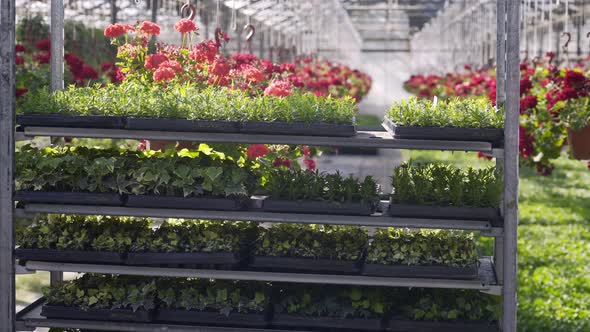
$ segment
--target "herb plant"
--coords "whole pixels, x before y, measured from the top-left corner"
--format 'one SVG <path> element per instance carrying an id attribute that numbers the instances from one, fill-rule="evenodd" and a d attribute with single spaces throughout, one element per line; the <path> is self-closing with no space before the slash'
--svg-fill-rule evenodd
<path id="1" fill-rule="evenodd" d="M 476 128 L 502 128 L 504 123 L 504 113 L 503 109 L 496 109 L 486 97 L 467 98 L 444 100 L 438 100 L 436 103 L 431 100 L 412 97 L 410 99 L 394 103 L 387 111 L 387 116 L 396 126 L 441 127 Z"/>
<path id="2" fill-rule="evenodd" d="M 364 228 L 345 226 L 321 225 L 291 224 L 277 224 L 270 228 L 262 230 L 261 239 L 257 242 L 255 251 L 257 255 L 268 256 L 276 256 L 320 258 L 327 259 L 356 261 L 361 258 L 366 249 L 368 238 L 367 232 Z"/>
<path id="3" fill-rule="evenodd" d="M 476 263 L 479 257 L 473 234 L 460 231 L 436 230 L 409 230 L 390 228 L 386 229 L 378 229 L 373 236 L 367 255 L 366 263 L 393 265 L 440 265 L 464 267 Z"/>
<path id="4" fill-rule="evenodd" d="M 75 280 L 59 284 L 45 289 L 44 295 L 49 305 L 56 305 L 70 307 L 76 307 L 83 310 L 96 309 L 132 309 L 133 311 L 154 309 L 156 296 L 156 284 L 153 279 L 142 277 L 86 274 Z"/>
<path id="5" fill-rule="evenodd" d="M 281 168 L 272 168 L 265 175 L 265 182 L 263 186 L 266 193 L 273 199 L 328 201 L 344 203 L 349 202 L 361 202 L 371 204 L 375 203 L 379 200 L 378 191 L 378 186 L 374 179 L 370 176 L 365 177 L 362 181 L 351 176 L 344 177 L 338 172 L 334 174 L 325 174 L 318 171 L 293 170 L 289 170 Z"/>
<path id="6" fill-rule="evenodd" d="M 434 205 L 445 206 L 497 207 L 499 206 L 502 192 L 502 177 L 494 167 L 482 169 L 477 169 L 470 167 L 463 169 L 457 168 L 443 163 L 413 164 L 409 162 L 397 167 L 392 178 L 393 192 L 391 196 L 392 203 L 405 204 Z"/>
<path id="7" fill-rule="evenodd" d="M 19 101 L 18 111 L 27 114 L 108 115 L 153 118 L 177 118 L 193 120 L 256 121 L 267 121 L 346 124 L 353 124 L 354 114 L 356 107 L 354 99 L 347 97 L 342 99 L 317 96 L 311 93 L 295 94 L 285 97 L 264 96 L 250 97 L 247 92 L 212 86 L 204 88 L 189 84 L 171 84 L 165 87 L 144 85 L 134 82 L 125 82 L 119 85 L 113 85 L 85 87 L 71 87 L 65 90 L 51 93 L 47 90 L 41 90 L 37 93 L 24 95 Z"/>

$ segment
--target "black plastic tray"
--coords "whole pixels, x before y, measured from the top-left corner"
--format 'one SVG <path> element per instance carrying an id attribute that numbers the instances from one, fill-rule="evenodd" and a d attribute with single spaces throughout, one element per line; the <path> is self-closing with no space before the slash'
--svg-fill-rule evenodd
<path id="1" fill-rule="evenodd" d="M 227 316 L 216 312 L 208 312 L 189 310 L 160 309 L 156 313 L 155 320 L 160 322 L 183 323 L 203 325 L 233 326 L 248 327 L 264 327 L 268 326 L 268 322 L 264 314 L 253 314 L 231 313 Z"/>
<path id="2" fill-rule="evenodd" d="M 134 311 L 130 309 L 95 309 L 83 310 L 79 308 L 62 306 L 48 305 L 44 305 L 41 311 L 41 315 L 49 318 L 68 319 L 73 320 L 77 319 L 82 320 L 117 321 L 130 322 L 151 322 L 153 319 L 153 311 L 149 310 L 140 310 Z"/>
<path id="3" fill-rule="evenodd" d="M 232 266 L 240 264 L 245 258 L 236 253 L 227 252 L 209 253 L 194 252 L 178 253 L 139 252 L 128 252 L 125 262 L 128 265 L 156 265 L 160 266 L 171 265 L 217 265 Z"/>
<path id="4" fill-rule="evenodd" d="M 404 139 L 433 140 L 469 141 L 478 141 L 489 142 L 497 144 L 502 143 L 504 139 L 504 133 L 502 128 L 465 128 L 443 127 L 430 127 L 408 126 L 398 126 L 386 118 L 383 125 L 395 138 Z"/>
<path id="5" fill-rule="evenodd" d="M 286 314 L 275 314 L 271 322 L 272 326 L 290 328 L 308 328 L 331 329 L 358 331 L 381 331 L 385 329 L 384 325 L 381 319 L 351 319 L 322 317 L 309 317 Z"/>
<path id="6" fill-rule="evenodd" d="M 77 192 L 56 192 L 34 191 L 17 191 L 15 195 L 15 200 L 24 203 L 41 203 L 62 204 L 85 205 L 121 206 L 123 205 L 123 197 L 115 193 L 99 193 Z"/>
<path id="7" fill-rule="evenodd" d="M 80 128 L 93 128 L 116 129 L 123 129 L 125 125 L 125 118 L 120 116 L 111 116 L 89 115 L 81 116 L 77 115 L 55 114 L 18 114 L 16 117 L 16 123 L 23 127 L 57 127 Z"/>
<path id="8" fill-rule="evenodd" d="M 458 321 L 416 321 L 404 319 L 390 319 L 387 325 L 386 331 L 393 332 L 497 332 L 498 328 L 497 324 L 493 322 L 480 322 Z"/>
<path id="9" fill-rule="evenodd" d="M 364 263 L 362 274 L 369 276 L 400 277 L 428 278 L 439 279 L 473 280 L 478 278 L 478 268 L 477 263 L 464 267 L 457 267 L 437 265 L 423 266 L 401 265 L 391 265 Z"/>
<path id="10" fill-rule="evenodd" d="M 375 212 L 375 206 L 371 204 L 357 202 L 337 203 L 339 202 L 302 200 L 294 201 L 267 198 L 262 203 L 262 210 L 268 212 L 284 212 L 291 213 L 314 214 L 327 214 L 365 216 L 370 215 Z"/>
<path id="11" fill-rule="evenodd" d="M 169 196 L 147 195 L 129 195 L 127 198 L 126 206 L 132 207 L 155 208 L 187 209 L 202 210 L 217 210 L 232 211 L 243 210 L 247 204 L 247 200 L 240 198 L 227 198 L 195 197 L 177 197 Z"/>
<path id="12" fill-rule="evenodd" d="M 316 136 L 339 137 L 350 137 L 356 135 L 356 127 L 353 125 L 347 125 L 320 123 L 314 123 L 294 122 L 290 123 L 286 122 L 266 122 L 248 121 L 242 122 L 240 133 L 257 134 L 282 135 L 297 135 Z"/>
<path id="13" fill-rule="evenodd" d="M 40 249 L 33 249 L 17 248 L 15 251 L 15 257 L 21 260 L 49 261 L 64 262 L 96 263 L 119 264 L 123 264 L 123 259 L 121 254 L 116 252 L 87 251 L 75 250 Z"/>
<path id="14" fill-rule="evenodd" d="M 153 130 L 170 131 L 193 132 L 207 132 L 230 133 L 238 133 L 240 129 L 240 126 L 238 122 L 226 121 L 204 121 L 181 119 L 159 118 L 138 118 L 128 117 L 126 123 L 126 129 L 135 130 Z"/>
<path id="15" fill-rule="evenodd" d="M 317 273 L 351 274 L 359 274 L 361 271 L 361 260 L 357 261 L 351 261 L 324 259 L 304 258 L 273 256 L 253 256 L 250 261 L 249 268 L 257 270 L 286 271 L 295 271 Z"/>
<path id="16" fill-rule="evenodd" d="M 433 206 L 425 205 L 403 204 L 394 204 L 389 204 L 389 215 L 393 217 L 422 218 L 450 219 L 469 220 L 484 220 L 492 222 L 497 222 L 501 218 L 499 209 L 495 208 L 460 207 L 458 206 Z"/>

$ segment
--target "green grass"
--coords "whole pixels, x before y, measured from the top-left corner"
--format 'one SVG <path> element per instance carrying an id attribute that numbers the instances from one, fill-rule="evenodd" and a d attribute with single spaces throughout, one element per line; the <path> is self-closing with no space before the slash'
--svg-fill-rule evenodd
<path id="1" fill-rule="evenodd" d="M 556 161 L 556 168 L 552 177 L 544 177 L 529 169 L 521 169 L 519 211 L 519 309 L 518 316 L 520 332 L 590 332 L 590 172 L 583 162 L 561 159 Z M 485 166 L 491 162 L 476 158 L 474 154 L 459 153 L 411 151 L 403 155 L 418 162 L 437 161 L 446 161 L 461 166 L 470 165 Z M 487 240 L 481 243 L 482 252 L 490 254 L 491 241 Z"/>

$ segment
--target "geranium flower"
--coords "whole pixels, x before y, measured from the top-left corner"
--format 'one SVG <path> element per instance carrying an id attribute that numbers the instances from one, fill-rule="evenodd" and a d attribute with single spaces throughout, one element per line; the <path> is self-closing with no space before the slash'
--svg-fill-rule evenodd
<path id="1" fill-rule="evenodd" d="M 564 85 L 564 87 L 569 88 L 578 89 L 582 88 L 586 85 L 587 79 L 584 75 L 583 73 L 577 71 L 571 70 L 567 70 L 563 81 Z"/>
<path id="2" fill-rule="evenodd" d="M 272 82 L 264 91 L 264 95 L 267 96 L 284 97 L 289 96 L 293 93 L 291 91 L 292 87 L 290 81 L 280 80 L 277 79 Z"/>
<path id="3" fill-rule="evenodd" d="M 104 36 L 107 37 L 112 38 L 116 38 L 127 33 L 128 28 L 124 25 L 119 23 L 115 23 L 107 26 L 104 31 Z"/>
<path id="4" fill-rule="evenodd" d="M 255 159 L 259 157 L 262 157 L 268 154 L 271 151 L 263 144 L 252 144 L 247 150 L 247 157 L 250 159 Z"/>
<path id="5" fill-rule="evenodd" d="M 279 167 L 283 166 L 288 168 L 291 166 L 291 162 L 288 158 L 284 157 L 277 157 L 273 162 L 273 166 L 275 167 Z"/>
<path id="6" fill-rule="evenodd" d="M 18 97 L 19 97 L 23 95 L 29 91 L 27 88 L 17 88 L 15 92 L 17 98 Z"/>
<path id="7" fill-rule="evenodd" d="M 161 27 L 157 24 L 149 21 L 144 21 L 142 22 L 141 22 L 138 28 L 138 31 L 147 35 L 159 35 Z"/>
<path id="8" fill-rule="evenodd" d="M 189 57 L 194 60 L 198 62 L 206 62 L 210 63 L 215 60 L 218 53 L 218 47 L 214 41 L 209 40 L 205 40 L 194 47 L 192 51 L 189 53 Z"/>
<path id="9" fill-rule="evenodd" d="M 530 110 L 532 110 L 537 106 L 538 102 L 537 97 L 533 95 L 529 95 L 521 99 L 520 106 L 520 114 L 523 114 Z"/>
<path id="10" fill-rule="evenodd" d="M 532 156 L 534 152 L 533 143 L 533 137 L 527 133 L 526 134 L 526 130 L 523 126 L 519 126 L 519 146 L 520 154 L 523 158 L 527 159 Z"/>
<path id="11" fill-rule="evenodd" d="M 532 83 L 529 77 L 523 77 L 520 81 L 520 92 L 521 96 L 529 92 L 532 87 Z"/>
<path id="12" fill-rule="evenodd" d="M 81 73 L 82 78 L 86 79 L 95 80 L 98 78 L 98 74 L 96 70 L 90 66 L 88 65 L 84 65 L 82 69 L 82 75 Z"/>
<path id="13" fill-rule="evenodd" d="M 83 62 L 79 57 L 71 53 L 65 53 L 64 58 L 69 67 L 82 67 L 84 63 Z"/>
<path id="14" fill-rule="evenodd" d="M 25 62 L 24 58 L 20 56 L 17 53 L 15 56 L 15 64 L 18 65 L 23 65 Z"/>
<path id="15" fill-rule="evenodd" d="M 161 64 L 167 61 L 168 61 L 168 56 L 164 54 L 160 53 L 156 53 L 158 54 L 152 54 L 148 56 L 144 62 L 144 65 L 146 69 L 151 70 L 155 70 L 159 68 Z"/>
<path id="16" fill-rule="evenodd" d="M 167 67 L 160 67 L 154 72 L 153 77 L 154 81 L 168 81 L 174 78 L 176 75 L 175 71 L 171 68 Z"/>
<path id="17" fill-rule="evenodd" d="M 41 64 L 48 64 L 50 61 L 50 53 L 46 52 L 41 52 L 43 53 L 38 53 L 33 56 L 36 61 Z"/>
<path id="18" fill-rule="evenodd" d="M 181 64 L 177 61 L 171 60 L 163 62 L 162 62 L 159 67 L 161 68 L 164 67 L 170 68 L 176 72 L 177 73 L 179 73 L 183 71 Z"/>
<path id="19" fill-rule="evenodd" d="M 304 145 L 302 148 L 304 156 L 309 156 L 311 155 L 311 151 L 308 146 Z"/>
<path id="20" fill-rule="evenodd" d="M 209 69 L 209 73 L 216 76 L 220 77 L 224 77 L 228 75 L 230 71 L 230 67 L 223 57 L 218 57 L 213 63 Z"/>
<path id="21" fill-rule="evenodd" d="M 26 52 L 26 48 L 22 45 L 20 44 L 16 44 L 15 48 L 15 52 L 17 53 Z"/>
<path id="22" fill-rule="evenodd" d="M 116 69 L 116 65 L 110 62 L 103 62 L 101 65 L 101 71 L 104 72 L 110 71 Z"/>
<path id="23" fill-rule="evenodd" d="M 304 161 L 303 161 L 306 166 L 308 170 L 312 171 L 315 170 L 316 166 L 316 164 L 314 160 L 312 159 L 304 159 Z"/>
<path id="24" fill-rule="evenodd" d="M 198 28 L 196 24 L 193 20 L 184 18 L 186 19 L 182 19 L 175 24 L 174 26 L 175 30 L 179 32 L 185 34 L 183 33 L 195 32 L 199 29 Z"/>
<path id="25" fill-rule="evenodd" d="M 253 66 L 248 64 L 246 64 L 241 67 L 240 74 L 248 81 L 255 83 L 256 83 L 260 82 L 264 80 L 264 75 L 260 70 Z"/>
<path id="26" fill-rule="evenodd" d="M 50 51 L 51 45 L 51 44 L 50 40 L 46 39 L 45 39 L 38 41 L 35 45 L 37 49 L 41 51 Z"/>

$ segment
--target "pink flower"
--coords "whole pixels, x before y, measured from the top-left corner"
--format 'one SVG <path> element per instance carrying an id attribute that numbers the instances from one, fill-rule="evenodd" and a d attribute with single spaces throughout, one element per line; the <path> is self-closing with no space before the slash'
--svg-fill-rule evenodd
<path id="1" fill-rule="evenodd" d="M 127 30 L 126 26 L 122 24 L 118 23 L 116 23 L 110 25 L 105 28 L 104 32 L 104 36 L 107 37 L 112 38 L 116 38 L 122 35 L 126 34 Z"/>
<path id="2" fill-rule="evenodd" d="M 145 151 L 147 148 L 147 141 L 145 139 L 141 139 L 143 140 L 140 140 L 139 145 L 138 143 L 137 149 L 141 151 Z"/>
<path id="3" fill-rule="evenodd" d="M 274 80 L 264 91 L 264 95 L 267 96 L 284 97 L 289 96 L 293 93 L 291 91 L 292 87 L 291 83 L 289 81 L 281 80 Z"/>
<path id="4" fill-rule="evenodd" d="M 270 152 L 266 145 L 262 144 L 253 144 L 248 148 L 247 153 L 247 157 L 250 159 L 255 159 L 266 155 Z"/>
<path id="5" fill-rule="evenodd" d="M 315 170 L 316 166 L 316 164 L 314 160 L 312 159 L 304 159 L 303 163 L 304 162 L 307 168 L 307 169 L 312 171 Z"/>
<path id="6" fill-rule="evenodd" d="M 303 146 L 303 152 L 304 156 L 309 156 L 311 155 L 311 151 L 308 146 Z"/>
<path id="7" fill-rule="evenodd" d="M 194 21 L 189 19 L 181 19 L 181 20 L 177 22 L 174 26 L 175 30 L 181 33 L 183 33 L 196 32 L 198 29 Z"/>
<path id="8" fill-rule="evenodd" d="M 288 168 L 291 166 L 291 162 L 288 158 L 284 157 L 279 157 L 274 160 L 273 165 L 275 167 L 279 167 L 283 166 Z"/>
<path id="9" fill-rule="evenodd" d="M 174 78 L 176 75 L 175 71 L 171 68 L 167 67 L 160 67 L 154 72 L 153 77 L 154 81 L 168 81 Z"/>
<path id="10" fill-rule="evenodd" d="M 216 76 L 220 77 L 224 77 L 228 75 L 230 71 L 230 67 L 223 57 L 218 57 L 213 63 L 209 69 L 209 73 Z"/>
<path id="11" fill-rule="evenodd" d="M 218 47 L 214 41 L 210 40 L 205 40 L 194 47 L 194 49 L 190 52 L 189 57 L 198 62 L 206 62 L 210 63 L 215 60 L 218 53 Z"/>
<path id="12" fill-rule="evenodd" d="M 248 64 L 246 64 L 241 67 L 241 73 L 243 77 L 247 80 L 251 82 L 256 83 L 260 82 L 264 80 L 264 74 L 258 69 Z"/>
<path id="13" fill-rule="evenodd" d="M 141 22 L 138 28 L 139 31 L 147 35 L 159 35 L 160 33 L 160 27 L 158 24 L 148 21 L 145 21 Z"/>
<path id="14" fill-rule="evenodd" d="M 51 44 L 49 39 L 44 39 L 39 41 L 36 44 L 36 48 L 41 51 L 50 51 Z"/>
<path id="15" fill-rule="evenodd" d="M 166 61 L 160 64 L 160 68 L 165 67 L 173 69 L 176 73 L 182 72 L 182 67 L 178 61 L 170 60 L 168 61 Z"/>
<path id="16" fill-rule="evenodd" d="M 153 54 L 148 56 L 144 63 L 145 68 L 149 70 L 154 70 L 160 67 L 161 64 L 167 61 L 168 61 L 168 57 L 165 54 L 159 53 L 155 54 Z"/>

